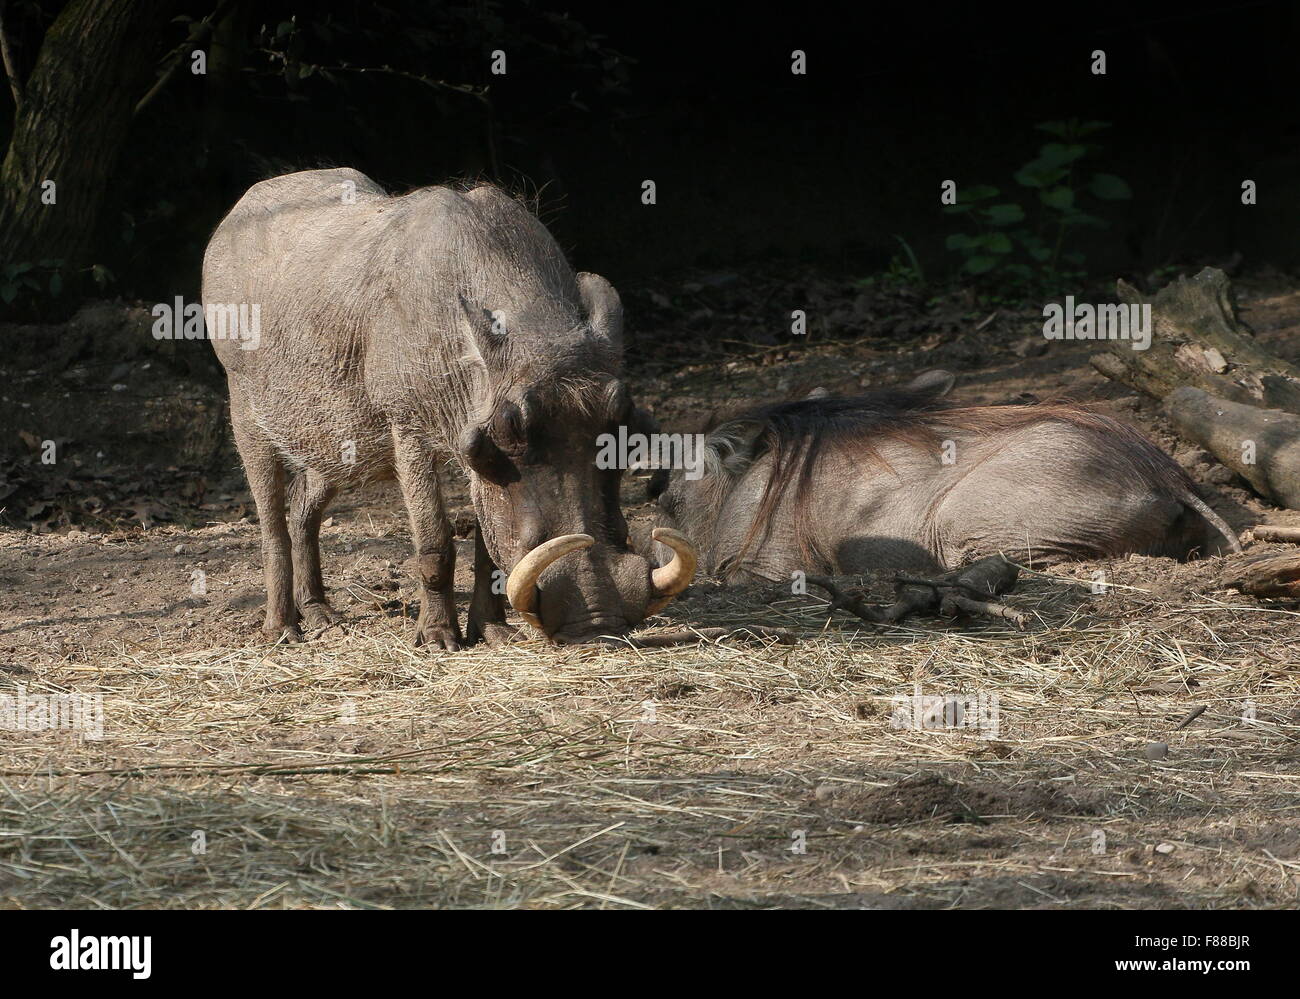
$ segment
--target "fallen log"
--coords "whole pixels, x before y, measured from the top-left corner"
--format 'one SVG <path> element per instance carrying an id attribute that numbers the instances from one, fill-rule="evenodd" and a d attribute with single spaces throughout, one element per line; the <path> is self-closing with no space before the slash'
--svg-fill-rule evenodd
<path id="1" fill-rule="evenodd" d="M 1258 597 L 1300 598 L 1300 551 L 1288 551 L 1235 560 L 1229 564 L 1229 570 L 1223 581 L 1225 587 L 1239 590 L 1244 593 Z"/>
<path id="2" fill-rule="evenodd" d="M 1171 391 L 1165 399 L 1164 409 L 1180 433 L 1212 453 L 1219 461 L 1242 477 L 1262 496 L 1281 506 L 1300 508 L 1300 417 L 1278 409 L 1263 409 L 1218 398 L 1196 388 L 1185 386 Z"/>
<path id="3" fill-rule="evenodd" d="M 1300 369 L 1261 346 L 1248 328 L 1237 317 L 1227 276 L 1219 269 L 1206 268 L 1190 279 L 1180 277 L 1148 300 L 1124 280 L 1117 281 L 1117 293 L 1125 305 L 1151 306 L 1151 342 L 1147 350 L 1133 350 L 1133 340 L 1099 340 L 1107 352 L 1092 356 L 1091 364 L 1105 376 L 1162 400 L 1179 387 L 1190 386 L 1232 402 L 1274 408 L 1300 415 Z"/>

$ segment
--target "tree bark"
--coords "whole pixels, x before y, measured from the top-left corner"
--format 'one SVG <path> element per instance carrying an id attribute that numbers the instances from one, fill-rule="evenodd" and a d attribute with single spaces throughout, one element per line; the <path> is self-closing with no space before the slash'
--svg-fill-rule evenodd
<path id="1" fill-rule="evenodd" d="M 87 263 L 104 199 L 119 154 L 127 139 L 134 106 L 152 80 L 172 0 L 71 0 L 47 31 L 29 78 L 22 85 L 22 104 L 16 113 L 10 146 L 0 169 L 0 264 L 60 259 L 68 268 Z M 42 203 L 43 182 L 54 181 L 54 204 Z"/>

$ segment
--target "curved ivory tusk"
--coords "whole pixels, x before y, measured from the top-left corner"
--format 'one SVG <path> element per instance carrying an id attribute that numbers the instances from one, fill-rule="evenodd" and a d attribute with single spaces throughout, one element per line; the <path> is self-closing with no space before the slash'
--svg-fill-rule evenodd
<path id="1" fill-rule="evenodd" d="M 655 528 L 652 533 L 653 539 L 674 550 L 674 557 L 669 564 L 652 571 L 652 596 L 646 610 L 646 616 L 656 613 L 689 586 L 695 573 L 698 559 L 696 551 L 690 541 L 683 534 L 668 528 Z"/>
<path id="2" fill-rule="evenodd" d="M 527 622 L 540 631 L 544 631 L 541 620 L 536 613 L 538 594 L 538 580 L 547 567 L 559 559 L 572 552 L 590 547 L 594 544 L 594 537 L 584 534 L 571 534 L 552 539 L 531 550 L 518 562 L 508 577 L 506 591 L 510 603 Z"/>

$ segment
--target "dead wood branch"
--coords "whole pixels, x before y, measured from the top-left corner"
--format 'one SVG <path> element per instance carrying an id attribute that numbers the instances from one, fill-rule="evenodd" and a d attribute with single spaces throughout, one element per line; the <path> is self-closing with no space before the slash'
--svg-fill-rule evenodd
<path id="1" fill-rule="evenodd" d="M 977 560 L 970 565 L 932 578 L 920 577 L 899 573 L 895 579 L 897 598 L 893 603 L 882 607 L 869 605 L 862 592 L 845 592 L 834 579 L 824 576 L 807 576 L 808 582 L 826 591 L 830 596 L 830 610 L 844 610 L 874 625 L 895 624 L 917 612 L 930 611 L 949 618 L 961 615 L 989 616 L 1008 620 L 1022 630 L 1028 623 L 1024 614 L 985 598 L 1010 591 L 1018 579 L 1018 568 L 1000 556 Z"/>
<path id="2" fill-rule="evenodd" d="M 1257 525 L 1249 530 L 1254 539 L 1258 541 L 1266 541 L 1286 543 L 1300 543 L 1300 528 L 1294 527 L 1284 527 L 1268 525 Z"/>

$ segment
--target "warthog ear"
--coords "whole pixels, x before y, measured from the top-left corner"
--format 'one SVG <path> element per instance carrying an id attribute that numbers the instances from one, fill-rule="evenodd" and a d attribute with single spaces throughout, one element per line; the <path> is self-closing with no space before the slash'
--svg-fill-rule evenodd
<path id="1" fill-rule="evenodd" d="M 634 430 L 631 425 L 633 413 L 631 397 L 626 385 L 621 379 L 613 379 L 605 386 L 603 414 L 607 422 L 614 424 L 628 424 L 630 433 Z"/>
<path id="2" fill-rule="evenodd" d="M 724 471 L 731 476 L 739 475 L 748 469 L 754 460 L 759 441 L 767 428 L 767 424 L 763 420 L 742 418 L 726 424 L 709 434 L 706 442 L 708 447 L 712 448 L 720 460 Z"/>
<path id="3" fill-rule="evenodd" d="M 617 292 L 609 282 L 598 274 L 580 271 L 577 275 L 579 292 L 593 329 L 621 351 L 622 347 L 623 315 L 621 300 Z"/>
<path id="4" fill-rule="evenodd" d="M 491 310 L 470 303 L 462 294 L 458 294 L 461 322 L 468 335 L 468 342 L 473 354 L 486 367 L 492 366 L 494 360 L 505 344 L 505 332 L 496 332 L 495 320 Z"/>
<path id="5" fill-rule="evenodd" d="M 926 396 L 935 399 L 945 396 L 952 388 L 955 383 L 955 374 L 942 369 L 935 369 L 921 373 L 905 385 L 906 391 Z"/>

